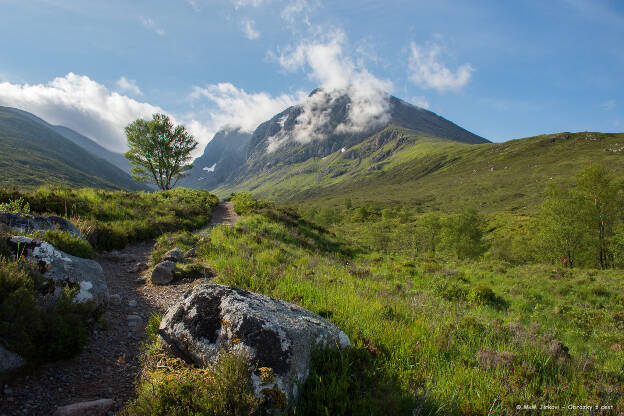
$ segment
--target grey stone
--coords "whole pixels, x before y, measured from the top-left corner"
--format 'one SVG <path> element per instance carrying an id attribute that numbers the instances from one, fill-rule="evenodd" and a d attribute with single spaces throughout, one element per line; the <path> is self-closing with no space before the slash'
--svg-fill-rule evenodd
<path id="1" fill-rule="evenodd" d="M 106 415 L 112 408 L 114 403 L 112 399 L 100 399 L 98 400 L 75 403 L 57 408 L 53 416 L 99 416 Z"/>
<path id="2" fill-rule="evenodd" d="M 109 296 L 109 303 L 113 305 L 120 305 L 121 303 L 121 296 L 118 294 L 114 294 Z"/>
<path id="3" fill-rule="evenodd" d="M 176 247 L 166 253 L 163 257 L 163 261 L 182 262 L 184 261 L 184 256 L 180 249 Z"/>
<path id="4" fill-rule="evenodd" d="M 293 304 L 236 288 L 214 284 L 199 285 L 184 294 L 182 299 L 170 307 L 162 321 L 159 330 L 159 341 L 172 352 L 201 366 L 206 366 L 214 359 L 220 350 L 227 349 L 244 354 L 259 368 L 265 367 L 272 377 L 253 374 L 251 379 L 256 395 L 264 396 L 263 390 L 277 389 L 283 393 L 286 402 L 290 407 L 298 397 L 298 385 L 303 384 L 308 376 L 312 351 L 317 347 L 350 347 L 350 340 L 346 334 L 328 321 L 310 311 Z M 279 412 L 286 409 L 273 409 Z"/>
<path id="5" fill-rule="evenodd" d="M 142 262 L 138 262 L 129 267 L 128 271 L 131 273 L 138 273 L 142 271 L 147 270 L 149 267 L 146 263 Z"/>
<path id="6" fill-rule="evenodd" d="M 66 231 L 79 238 L 83 238 L 78 228 L 66 219 L 56 216 L 41 216 L 30 214 L 20 214 L 16 213 L 0 212 L 0 224 L 3 224 L 10 228 L 19 230 L 23 233 L 28 233 L 41 230 L 41 231 L 56 230 Z"/>
<path id="7" fill-rule="evenodd" d="M 26 364 L 26 361 L 19 355 L 0 346 L 0 375 L 18 369 Z"/>
<path id="8" fill-rule="evenodd" d="M 57 249 L 49 243 L 23 236 L 14 236 L 7 239 L 8 247 L 15 253 L 20 253 L 24 258 L 33 260 L 38 263 L 43 276 L 61 285 L 68 284 L 79 285 L 79 292 L 73 300 L 77 303 L 83 303 L 92 300 L 99 306 L 106 302 L 109 296 L 107 283 L 101 265 L 93 260 L 76 257 Z"/>
<path id="9" fill-rule="evenodd" d="M 135 314 L 131 314 L 127 316 L 128 321 L 129 320 L 133 320 L 138 321 L 136 320 L 141 320 L 141 317 Z"/>
<path id="10" fill-rule="evenodd" d="M 162 285 L 170 283 L 174 278 L 174 274 L 176 263 L 171 261 L 163 261 L 155 266 L 152 272 L 151 277 L 151 283 L 158 285 Z"/>
<path id="11" fill-rule="evenodd" d="M 132 308 L 136 307 L 137 305 L 137 301 L 135 300 L 129 300 L 128 302 L 128 306 Z"/>

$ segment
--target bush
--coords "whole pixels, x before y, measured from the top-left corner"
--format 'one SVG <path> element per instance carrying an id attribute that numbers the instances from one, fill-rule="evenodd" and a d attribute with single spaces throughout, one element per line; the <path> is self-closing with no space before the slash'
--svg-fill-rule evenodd
<path id="1" fill-rule="evenodd" d="M 458 258 L 477 258 L 487 249 L 482 241 L 483 237 L 483 220 L 476 210 L 472 209 L 466 209 L 460 214 L 449 218 L 443 223 L 442 238 L 442 244 L 456 254 Z"/>
<path id="2" fill-rule="evenodd" d="M 30 213 L 30 206 L 28 202 L 24 201 L 24 199 L 20 197 L 20 198 L 8 201 L 4 203 L 0 203 L 0 211 L 14 213 Z"/>
<path id="3" fill-rule="evenodd" d="M 156 343 L 151 346 L 146 359 L 150 368 L 146 373 L 138 388 L 138 397 L 130 403 L 122 414 L 130 416 L 220 415 L 248 415 L 255 414 L 261 406 L 260 400 L 255 397 L 250 379 L 253 369 L 247 359 L 240 354 L 222 352 L 210 366 L 204 369 L 195 368 L 176 358 L 169 357 Z M 156 368 L 156 362 L 161 363 L 161 368 Z M 166 365 L 166 369 L 162 368 L 162 363 Z"/>
<path id="4" fill-rule="evenodd" d="M 268 206 L 266 202 L 256 199 L 251 193 L 245 192 L 240 192 L 232 195 L 231 200 L 233 203 L 233 207 L 235 212 L 240 215 L 255 213 Z"/>
<path id="5" fill-rule="evenodd" d="M 502 298 L 495 294 L 495 293 L 491 288 L 484 286 L 478 286 L 471 289 L 468 294 L 468 300 L 473 303 L 478 304 L 491 306 L 497 308 L 504 308 L 507 306 L 507 302 Z"/>
<path id="6" fill-rule="evenodd" d="M 34 234 L 35 237 L 51 244 L 56 248 L 69 254 L 78 257 L 92 259 L 95 257 L 95 253 L 92 247 L 88 241 L 79 238 L 66 231 L 56 230 L 50 230 L 46 231 L 41 231 Z"/>
<path id="7" fill-rule="evenodd" d="M 43 306 L 42 296 L 49 288 L 47 281 L 36 271 L 36 267 L 25 263 L 20 264 L 4 259 L 0 259 L 0 338 L 9 349 L 23 356 L 32 362 L 38 362 L 69 357 L 80 351 L 85 342 L 89 323 L 96 316 L 93 303 L 77 304 L 71 302 L 78 288 L 66 287 L 53 306 Z"/>

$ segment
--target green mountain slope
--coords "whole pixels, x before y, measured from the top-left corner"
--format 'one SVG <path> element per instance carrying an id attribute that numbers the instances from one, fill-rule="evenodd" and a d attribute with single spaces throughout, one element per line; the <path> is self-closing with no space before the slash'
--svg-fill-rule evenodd
<path id="1" fill-rule="evenodd" d="M 59 125 L 53 125 L 40 118 L 35 115 L 19 109 L 13 108 L 6 108 L 33 121 L 48 127 L 87 151 L 93 155 L 105 160 L 122 170 L 129 173 L 130 171 L 130 164 L 123 154 L 110 151 L 101 146 L 92 139 L 85 136 L 67 127 Z"/>
<path id="2" fill-rule="evenodd" d="M 136 183 L 129 175 L 110 163 L 90 153 L 43 123 L 32 114 L 6 107 L 0 107 L 0 186 L 18 186 L 28 188 L 45 185 L 89 186 L 110 189 L 128 189 L 132 190 L 147 189 L 142 185 Z"/>
<path id="3" fill-rule="evenodd" d="M 500 143 L 466 144 L 437 138 L 428 137 L 413 131 L 391 126 L 347 150 L 335 152 L 323 158 L 312 158 L 297 164 L 279 164 L 256 176 L 234 185 L 219 188 L 216 193 L 224 196 L 237 191 L 248 190 L 263 198 L 281 201 L 303 201 L 316 205 L 340 205 L 349 197 L 357 205 L 362 203 L 395 204 L 407 204 L 421 207 L 423 211 L 431 209 L 454 210 L 463 205 L 477 206 L 484 211 L 508 210 L 519 211 L 530 209 L 541 200 L 541 193 L 549 182 L 572 184 L 576 173 L 588 163 L 599 163 L 624 176 L 624 134 L 588 133 L 563 133 L 539 136 Z"/>

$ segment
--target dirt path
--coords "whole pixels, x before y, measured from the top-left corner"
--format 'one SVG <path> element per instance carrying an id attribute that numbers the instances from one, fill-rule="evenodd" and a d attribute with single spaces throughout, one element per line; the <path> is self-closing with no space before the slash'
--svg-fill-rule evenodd
<path id="1" fill-rule="evenodd" d="M 100 254 L 97 258 L 107 277 L 110 294 L 114 295 L 103 316 L 107 328 L 91 335 L 82 352 L 73 358 L 47 364 L 30 371 L 23 372 L 0 386 L 0 416 L 19 415 L 50 415 L 60 406 L 83 401 L 110 398 L 115 401 L 114 411 L 121 409 L 126 402 L 134 397 L 134 381 L 139 369 L 139 359 L 141 342 L 146 340 L 145 327 L 151 315 L 163 312 L 196 282 L 185 282 L 164 286 L 153 286 L 145 281 L 149 277 L 145 271 L 135 271 L 137 263 L 149 264 L 154 242 L 145 242 L 131 245 L 113 254 Z M 209 227 L 221 224 L 233 225 L 238 220 L 230 202 L 218 204 L 215 210 Z"/>
<path id="2" fill-rule="evenodd" d="M 235 224 L 238 220 L 238 216 L 235 212 L 233 208 L 233 203 L 229 201 L 225 202 L 220 202 L 217 206 L 213 212 L 213 215 L 208 227 L 212 227 L 218 225 L 227 225 L 231 226 Z"/>

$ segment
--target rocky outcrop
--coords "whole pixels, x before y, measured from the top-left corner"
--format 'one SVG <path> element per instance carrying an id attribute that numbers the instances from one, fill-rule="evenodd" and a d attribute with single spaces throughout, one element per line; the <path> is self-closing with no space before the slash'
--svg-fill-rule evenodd
<path id="1" fill-rule="evenodd" d="M 0 212 L 0 223 L 10 228 L 18 230 L 25 234 L 35 231 L 59 230 L 68 232 L 77 237 L 82 238 L 81 234 L 77 227 L 66 219 L 56 216 L 41 216 L 28 214 Z"/>
<path id="2" fill-rule="evenodd" d="M 173 280 L 175 276 L 174 271 L 175 273 L 176 263 L 171 261 L 163 261 L 155 266 L 152 272 L 150 280 L 153 284 L 158 285 L 164 285 L 169 283 Z"/>
<path id="3" fill-rule="evenodd" d="M 161 343 L 176 355 L 202 366 L 207 366 L 220 350 L 227 349 L 244 353 L 259 370 L 251 378 L 257 396 L 268 397 L 278 412 L 295 403 L 298 396 L 298 385 L 303 384 L 308 376 L 312 350 L 318 347 L 346 347 L 351 345 L 347 335 L 327 320 L 299 306 L 280 300 L 236 288 L 214 284 L 198 285 L 185 294 L 182 299 L 170 308 L 161 323 L 159 330 Z"/>
<path id="4" fill-rule="evenodd" d="M 4 374 L 18 369 L 26 364 L 26 361 L 19 355 L 4 348 L 0 344 L 0 376 Z"/>
<path id="5" fill-rule="evenodd" d="M 67 284 L 79 287 L 79 291 L 74 300 L 77 304 L 93 300 L 97 306 L 102 305 L 108 299 L 108 288 L 102 268 L 99 263 L 93 260 L 76 257 L 57 249 L 49 243 L 23 236 L 14 236 L 7 239 L 9 249 L 24 259 L 29 259 L 37 263 L 43 276 L 53 281 L 57 289 Z"/>

